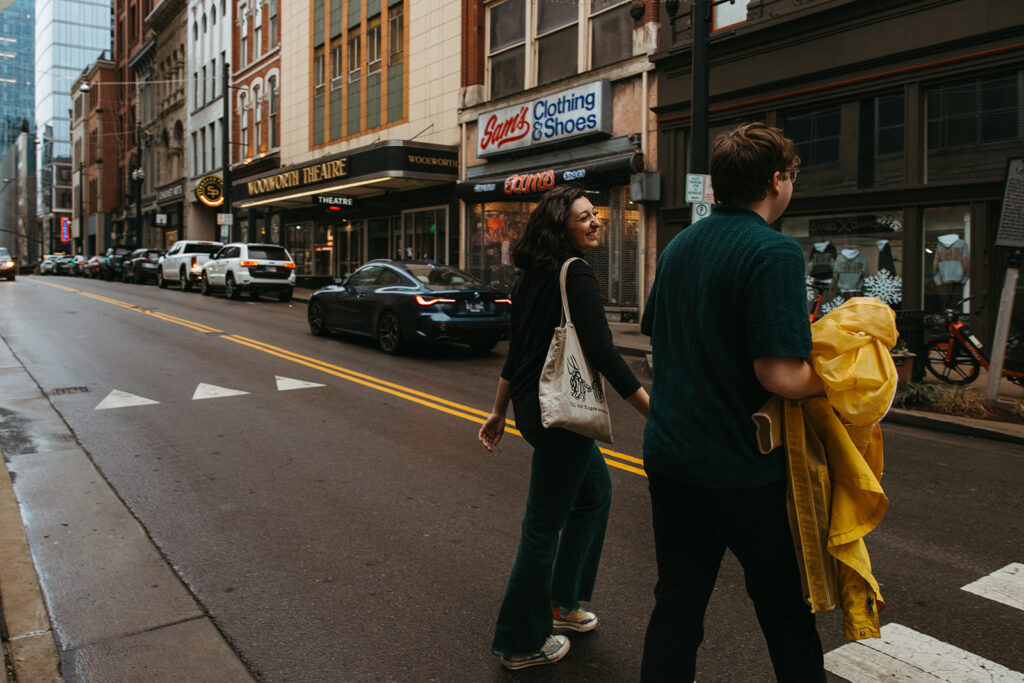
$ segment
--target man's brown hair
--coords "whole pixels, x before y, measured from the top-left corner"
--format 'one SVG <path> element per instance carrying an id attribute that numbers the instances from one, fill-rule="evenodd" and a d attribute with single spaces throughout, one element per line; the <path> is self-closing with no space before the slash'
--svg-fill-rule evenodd
<path id="1" fill-rule="evenodd" d="M 742 125 L 717 136 L 712 145 L 710 168 L 716 203 L 746 206 L 765 198 L 771 180 L 775 172 L 795 170 L 800 162 L 793 142 L 779 129 L 760 122 Z"/>

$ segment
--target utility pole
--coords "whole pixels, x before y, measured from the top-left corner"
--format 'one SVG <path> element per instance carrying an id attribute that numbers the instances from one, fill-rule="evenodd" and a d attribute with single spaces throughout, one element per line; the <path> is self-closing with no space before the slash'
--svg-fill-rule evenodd
<path id="1" fill-rule="evenodd" d="M 691 73 L 692 85 L 691 108 L 691 153 L 689 173 L 700 174 L 708 174 L 709 96 L 709 47 L 712 0 L 694 0 L 691 12 L 691 19 L 693 39 L 692 46 L 692 66 Z"/>

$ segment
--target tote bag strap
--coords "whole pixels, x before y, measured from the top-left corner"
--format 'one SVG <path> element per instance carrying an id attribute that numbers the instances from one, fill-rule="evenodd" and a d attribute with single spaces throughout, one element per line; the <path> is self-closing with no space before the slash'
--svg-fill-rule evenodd
<path id="1" fill-rule="evenodd" d="M 571 318 L 567 299 L 566 284 L 567 271 L 571 263 L 577 260 L 584 260 L 577 257 L 571 257 L 562 264 L 559 277 L 562 309 L 561 323 L 560 326 L 565 326 L 566 322 L 571 322 Z"/>

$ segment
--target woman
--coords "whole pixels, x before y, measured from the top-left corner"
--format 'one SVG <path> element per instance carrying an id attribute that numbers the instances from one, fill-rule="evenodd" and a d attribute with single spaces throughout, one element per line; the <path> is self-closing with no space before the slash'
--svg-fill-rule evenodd
<path id="1" fill-rule="evenodd" d="M 559 661 L 570 648 L 565 635 L 551 635 L 553 627 L 585 632 L 597 626 L 597 616 L 580 608 L 580 601 L 590 601 L 602 548 L 611 499 L 611 481 L 608 468 L 594 440 L 563 429 L 543 429 L 538 398 L 539 380 L 553 332 L 561 320 L 559 269 L 564 261 L 598 245 L 598 232 L 603 227 L 583 189 L 562 185 L 546 193 L 530 217 L 524 234 L 513 250 L 514 263 L 523 271 L 512 293 L 512 325 L 508 357 L 502 371 L 492 412 L 481 428 L 477 438 L 490 451 L 503 436 L 510 397 L 514 405 L 517 428 L 534 449 L 530 486 L 520 543 L 497 622 L 492 648 L 506 668 L 517 669 Z M 615 347 L 604 313 L 598 283 L 589 265 L 581 260 L 569 264 L 566 285 L 570 314 L 588 361 L 646 418 L 649 407 L 648 395 Z"/>

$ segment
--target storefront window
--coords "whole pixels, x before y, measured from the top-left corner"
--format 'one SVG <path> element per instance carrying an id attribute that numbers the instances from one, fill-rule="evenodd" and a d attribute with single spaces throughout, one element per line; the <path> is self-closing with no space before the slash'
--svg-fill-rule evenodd
<path id="1" fill-rule="evenodd" d="M 449 263 L 448 256 L 446 252 L 447 239 L 447 208 L 442 207 L 422 210 L 410 211 L 403 214 L 403 221 L 404 229 L 402 258 L 411 259 L 428 260 L 445 264 Z"/>
<path id="2" fill-rule="evenodd" d="M 782 232 L 794 238 L 802 248 L 806 261 L 808 312 L 820 317 L 855 296 L 877 297 L 896 309 L 902 304 L 903 248 L 903 212 L 896 210 L 883 213 L 785 217 L 781 220 Z"/>
<path id="3" fill-rule="evenodd" d="M 965 206 L 927 208 L 924 212 L 923 220 L 924 226 L 924 309 L 930 312 L 938 312 L 952 306 L 964 298 L 970 296 L 970 252 L 970 208 Z M 969 302 L 964 302 L 959 308 L 964 312 L 970 312 Z"/>
<path id="4" fill-rule="evenodd" d="M 622 319 L 629 319 L 636 310 L 638 302 L 637 281 L 639 208 L 628 200 L 628 186 L 618 186 L 587 194 L 594 205 L 596 214 L 606 226 L 600 234 L 600 244 L 585 255 L 598 280 L 604 302 L 609 309 L 623 308 Z M 515 243 L 521 235 L 537 202 L 496 202 L 470 204 L 466 270 L 490 285 L 510 292 L 518 276 L 511 256 Z"/>
<path id="5" fill-rule="evenodd" d="M 537 204 L 531 202 L 491 202 L 470 205 L 469 234 L 467 248 L 467 271 L 490 285 L 510 292 L 516 280 L 516 270 L 512 260 L 512 246 L 525 228 L 530 213 Z"/>

